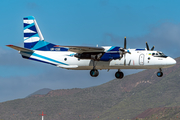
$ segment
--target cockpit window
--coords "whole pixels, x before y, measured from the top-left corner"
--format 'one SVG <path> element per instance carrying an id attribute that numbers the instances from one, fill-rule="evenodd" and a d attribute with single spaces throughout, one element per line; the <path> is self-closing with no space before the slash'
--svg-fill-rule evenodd
<path id="1" fill-rule="evenodd" d="M 166 59 L 167 56 L 161 52 L 157 51 L 157 53 L 152 53 L 152 56 L 157 57 L 165 57 Z"/>
<path id="2" fill-rule="evenodd" d="M 162 52 L 158 53 L 162 56 L 165 56 Z"/>

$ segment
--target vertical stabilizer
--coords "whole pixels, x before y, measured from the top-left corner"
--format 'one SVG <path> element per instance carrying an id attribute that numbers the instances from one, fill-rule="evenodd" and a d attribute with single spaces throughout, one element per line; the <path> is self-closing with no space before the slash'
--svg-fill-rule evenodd
<path id="1" fill-rule="evenodd" d="M 55 47 L 56 45 L 45 41 L 43 36 L 34 17 L 32 16 L 27 16 L 29 17 L 25 17 L 23 18 L 24 28 L 24 48 L 27 48 L 33 50 L 49 51 L 68 51 L 68 49 L 66 48 L 59 48 Z"/>
<path id="2" fill-rule="evenodd" d="M 33 48 L 38 41 L 43 40 L 44 40 L 43 36 L 34 17 L 32 16 L 27 16 L 29 17 L 25 17 L 23 18 L 24 28 L 24 47 L 29 49 Z"/>

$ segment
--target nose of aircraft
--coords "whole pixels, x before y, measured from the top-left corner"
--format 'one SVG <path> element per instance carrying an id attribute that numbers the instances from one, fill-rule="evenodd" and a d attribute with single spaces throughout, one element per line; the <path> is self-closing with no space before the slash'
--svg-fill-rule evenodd
<path id="1" fill-rule="evenodd" d="M 172 59 L 174 58 L 168 57 L 166 63 L 168 64 L 166 65 L 171 65 L 172 66 L 176 64 L 176 60 Z"/>

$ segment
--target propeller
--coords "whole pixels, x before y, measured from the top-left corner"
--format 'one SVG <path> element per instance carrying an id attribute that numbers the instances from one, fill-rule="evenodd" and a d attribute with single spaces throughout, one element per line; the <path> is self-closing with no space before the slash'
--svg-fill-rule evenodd
<path id="1" fill-rule="evenodd" d="M 154 45 L 151 49 L 151 50 L 149 48 L 149 46 L 147 42 L 146 43 L 146 47 L 148 51 L 150 50 L 151 51 L 153 51 L 155 47 Z"/>
<path id="2" fill-rule="evenodd" d="M 126 49 L 126 43 L 127 45 L 126 38 L 125 36 L 124 41 L 124 48 L 119 48 L 119 50 L 123 52 L 121 52 L 121 57 L 120 57 L 121 59 L 124 55 L 124 57 L 125 59 L 126 57 L 126 53 L 132 54 L 131 53 L 130 51 Z M 125 66 L 126 64 L 126 60 L 124 59 L 124 64 Z"/>
<path id="3" fill-rule="evenodd" d="M 120 52 L 121 50 L 123 54 L 129 53 L 130 54 L 131 54 L 129 50 L 126 49 L 126 36 L 124 39 L 124 48 L 119 48 Z"/>

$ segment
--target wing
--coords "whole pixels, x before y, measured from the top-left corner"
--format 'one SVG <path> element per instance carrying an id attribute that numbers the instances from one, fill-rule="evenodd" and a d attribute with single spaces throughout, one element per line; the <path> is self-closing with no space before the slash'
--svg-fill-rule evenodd
<path id="1" fill-rule="evenodd" d="M 34 52 L 34 51 L 29 49 L 16 46 L 12 45 L 6 45 L 6 46 L 14 49 L 18 51 L 27 52 Z"/>
<path id="2" fill-rule="evenodd" d="M 57 45 L 53 47 L 59 47 L 68 48 L 68 51 L 79 53 L 90 52 L 104 52 L 104 48 L 100 47 L 96 47 L 82 46 L 63 46 Z"/>

